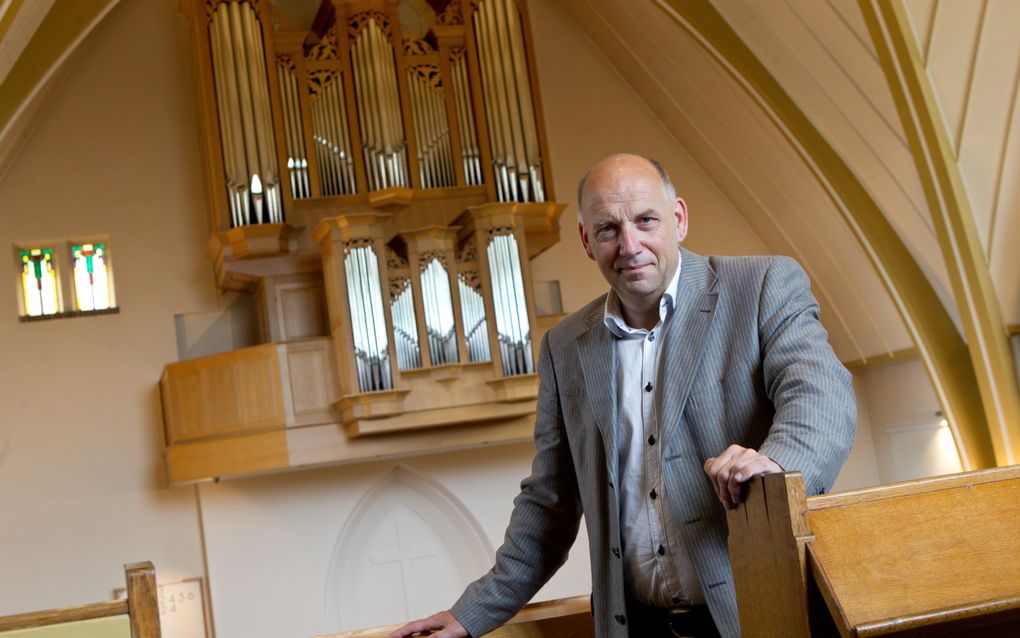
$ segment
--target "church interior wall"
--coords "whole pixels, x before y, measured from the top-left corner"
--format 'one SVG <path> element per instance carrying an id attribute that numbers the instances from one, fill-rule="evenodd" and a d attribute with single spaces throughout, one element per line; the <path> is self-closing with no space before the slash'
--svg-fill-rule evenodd
<path id="1" fill-rule="evenodd" d="M 78 52 L 66 79 L 40 117 L 0 185 L 5 259 L 0 260 L 0 276 L 8 288 L 0 297 L 0 333 L 4 347 L 1 439 L 7 447 L 0 470 L 0 614 L 105 600 L 123 580 L 123 563 L 151 559 L 168 581 L 201 575 L 202 563 L 193 490 L 167 490 L 162 460 L 161 408 L 157 384 L 163 365 L 176 358 L 174 314 L 216 309 L 217 298 L 204 250 L 207 236 L 187 32 L 173 2 L 124 2 L 113 10 Z M 108 235 L 120 308 L 119 314 L 19 323 L 12 243 L 93 235 Z"/>
<path id="2" fill-rule="evenodd" d="M 182 488 L 166 488 L 158 379 L 165 363 L 250 340 L 250 326 L 231 313 L 249 302 L 217 293 L 205 249 L 208 237 L 188 31 L 174 1 L 122 0 L 78 52 L 76 61 L 0 184 L 5 243 L 100 234 L 110 236 L 120 313 L 105 316 L 18 323 L 15 290 L 0 296 L 0 337 L 5 348 L 0 425 L 0 502 L 5 513 L 0 522 L 0 615 L 106 599 L 122 581 L 122 563 L 152 559 L 162 582 L 207 576 L 218 635 L 308 636 L 339 627 L 328 600 L 331 554 L 364 495 L 398 468 L 437 484 L 470 514 L 469 521 L 491 548 L 498 547 L 519 481 L 530 468 L 530 443 L 347 467 L 326 468 Z M 655 156 L 668 166 L 691 209 L 691 234 L 687 246 L 698 252 L 731 254 L 768 252 L 736 207 L 660 123 L 565 12 L 551 0 L 531 0 L 533 30 L 557 200 L 572 203 L 577 176 L 610 151 L 627 150 Z M 913 439 L 887 431 L 931 418 L 938 407 L 920 364 L 916 361 L 858 370 L 859 442 L 836 487 L 859 487 L 938 467 L 928 458 L 915 462 L 903 454 Z M 605 284 L 578 242 L 574 205 L 561 218 L 561 241 L 532 264 L 535 281 L 559 283 L 564 311 L 574 310 L 605 291 Z M 583 533 L 566 566 L 539 594 L 540 600 L 588 592 L 588 557 Z M 449 600 L 464 583 L 450 582 L 433 593 Z M 0 278 L 15 282 L 12 258 L 0 263 Z"/>

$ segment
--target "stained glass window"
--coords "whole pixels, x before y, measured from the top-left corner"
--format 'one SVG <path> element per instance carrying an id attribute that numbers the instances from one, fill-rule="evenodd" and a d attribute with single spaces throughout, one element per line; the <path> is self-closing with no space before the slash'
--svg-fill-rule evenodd
<path id="1" fill-rule="evenodd" d="M 21 280 L 25 314 L 32 317 L 57 314 L 60 310 L 57 276 L 54 264 L 52 248 L 35 248 L 18 251 L 21 264 Z"/>
<path id="2" fill-rule="evenodd" d="M 83 311 L 104 310 L 113 306 L 110 282 L 110 274 L 108 264 L 108 257 L 105 245 L 101 243 L 84 243 L 72 245 L 71 250 L 73 262 L 73 270 L 76 310 Z"/>

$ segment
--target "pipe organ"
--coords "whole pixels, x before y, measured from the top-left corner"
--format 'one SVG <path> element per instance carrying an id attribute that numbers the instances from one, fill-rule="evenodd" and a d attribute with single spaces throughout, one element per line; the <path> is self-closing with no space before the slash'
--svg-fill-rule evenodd
<path id="1" fill-rule="evenodd" d="M 525 0 L 324 0 L 312 25 L 300 29 L 268 0 L 182 0 L 181 6 L 191 23 L 203 126 L 203 150 L 212 232 L 209 248 L 220 287 L 257 294 L 263 341 L 282 344 L 278 367 L 271 351 L 211 357 L 207 364 L 225 378 L 276 370 L 263 386 L 282 384 L 281 395 L 247 426 L 233 418 L 227 431 L 217 432 L 216 415 L 233 411 L 210 404 L 209 392 L 201 394 L 201 408 L 185 407 L 202 359 L 168 366 L 163 385 L 170 472 L 175 483 L 222 473 L 207 445 L 230 446 L 231 437 L 243 437 L 246 447 L 304 440 L 307 464 L 351 457 L 350 441 L 384 433 L 398 443 L 420 428 L 442 426 L 458 445 L 526 438 L 537 393 L 537 343 L 548 323 L 536 316 L 529 261 L 558 240 L 558 218 L 565 206 L 552 201 L 551 182 Z M 231 466 L 229 474 L 297 464 L 295 452 L 259 453 L 257 466 Z M 422 22 L 401 24 L 401 3 L 409 3 Z M 187 469 L 176 459 L 195 450 Z M 201 425 L 182 423 L 201 411 Z M 402 450 L 405 455 L 422 447 L 420 441 Z"/>

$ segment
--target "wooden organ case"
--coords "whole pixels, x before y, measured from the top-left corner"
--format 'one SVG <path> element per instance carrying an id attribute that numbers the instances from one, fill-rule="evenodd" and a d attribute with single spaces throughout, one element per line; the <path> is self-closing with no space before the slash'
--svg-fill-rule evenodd
<path id="1" fill-rule="evenodd" d="M 297 28 L 266 0 L 182 0 L 181 7 L 191 26 L 203 135 L 203 152 L 211 233 L 208 250 L 221 289 L 253 293 L 258 301 L 261 345 L 166 365 L 161 382 L 168 468 L 171 484 L 295 468 L 527 440 L 531 437 L 538 383 L 536 369 L 539 338 L 559 316 L 537 316 L 529 261 L 558 240 L 559 217 L 566 205 L 555 204 L 525 0 L 324 0 L 309 30 Z M 401 25 L 402 2 L 413 4 L 432 21 L 420 36 Z"/>

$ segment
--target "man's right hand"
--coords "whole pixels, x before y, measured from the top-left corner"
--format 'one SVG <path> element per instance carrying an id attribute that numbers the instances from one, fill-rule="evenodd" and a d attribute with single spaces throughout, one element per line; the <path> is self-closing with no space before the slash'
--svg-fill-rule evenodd
<path id="1" fill-rule="evenodd" d="M 431 638 L 468 638 L 469 634 L 449 611 L 443 611 L 423 619 L 413 621 L 390 633 L 389 638 L 405 638 L 420 632 L 434 631 L 436 633 L 428 634 Z"/>

